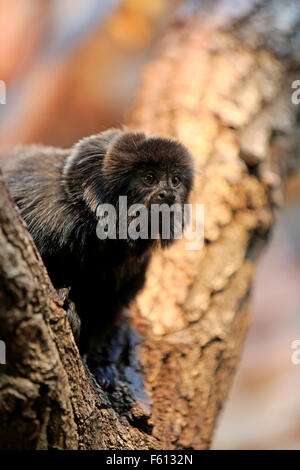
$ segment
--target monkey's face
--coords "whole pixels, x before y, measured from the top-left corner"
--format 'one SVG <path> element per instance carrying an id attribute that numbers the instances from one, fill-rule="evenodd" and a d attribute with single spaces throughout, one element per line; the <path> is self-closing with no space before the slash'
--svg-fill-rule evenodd
<path id="1" fill-rule="evenodd" d="M 183 205 L 186 202 L 188 194 L 188 188 L 186 184 L 186 176 L 182 174 L 178 168 L 167 167 L 166 169 L 162 163 L 158 164 L 157 162 L 149 162 L 148 165 L 142 165 L 134 170 L 128 177 L 128 183 L 126 191 L 126 195 L 128 198 L 128 204 L 144 204 L 149 210 L 153 204 L 166 204 L 171 207 L 174 203 Z"/>
<path id="2" fill-rule="evenodd" d="M 109 184 L 113 203 L 117 203 L 118 196 L 126 196 L 128 207 L 137 204 L 141 204 L 146 207 L 150 215 L 152 206 L 164 204 L 170 207 L 176 204 L 182 206 L 186 203 L 193 184 L 193 160 L 187 149 L 181 144 L 170 139 L 147 137 L 143 134 L 124 133 L 116 140 L 108 151 L 104 159 L 103 172 Z"/>
<path id="3" fill-rule="evenodd" d="M 108 150 L 103 163 L 103 173 L 108 182 L 109 188 L 114 196 L 127 195 L 130 204 L 141 203 L 147 205 L 165 203 L 169 205 L 176 203 L 184 204 L 187 200 L 193 183 L 193 158 L 185 147 L 177 141 L 158 137 L 147 137 L 142 133 L 133 133 L 129 132 L 123 134 L 115 140 Z"/>

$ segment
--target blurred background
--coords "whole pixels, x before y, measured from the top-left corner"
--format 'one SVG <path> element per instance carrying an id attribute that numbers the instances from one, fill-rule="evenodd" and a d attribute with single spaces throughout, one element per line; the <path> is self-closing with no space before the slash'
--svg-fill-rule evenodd
<path id="1" fill-rule="evenodd" d="M 171 19 L 174 8 L 179 2 L 175 0 L 152 0 L 148 3 L 137 0 L 0 0 L 0 78 L 7 84 L 9 91 L 9 98 L 5 107 L 0 108 L 0 143 L 30 142 L 34 141 L 64 146 L 70 145 L 80 137 L 96 132 L 112 125 L 119 125 L 124 119 L 124 113 L 130 104 L 136 89 L 142 66 L 150 58 L 153 46 L 160 33 Z"/>
<path id="2" fill-rule="evenodd" d="M 177 8 L 181 7 L 185 0 L 0 0 L 0 79 L 6 83 L 6 105 L 0 105 L 0 146 L 36 142 L 60 146 L 70 146 L 78 139 L 111 126 L 120 126 L 125 120 L 138 86 L 143 66 L 151 59 L 156 43 L 174 17 Z M 292 342 L 300 337 L 300 176 L 296 175 L 289 181 L 286 193 L 286 204 L 281 213 L 267 250 L 261 259 L 254 286 L 252 323 L 237 376 L 227 404 L 219 422 L 213 445 L 214 449 L 300 449 L 300 366 L 292 363 Z"/>

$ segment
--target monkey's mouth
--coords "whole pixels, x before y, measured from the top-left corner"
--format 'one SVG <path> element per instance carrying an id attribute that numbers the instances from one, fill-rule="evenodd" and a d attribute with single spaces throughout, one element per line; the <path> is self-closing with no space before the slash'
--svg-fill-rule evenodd
<path id="1" fill-rule="evenodd" d="M 130 245 L 135 243 L 139 239 L 151 241 L 162 246 L 165 246 L 176 238 L 183 238 L 179 236 L 183 232 L 184 208 L 183 203 L 176 200 L 178 196 L 170 191 L 162 195 L 157 192 L 146 199 L 144 196 L 143 201 L 138 201 L 134 198 L 130 198 L 130 203 L 126 205 L 126 210 L 119 210 L 117 225 L 117 238 L 126 238 Z M 122 226 L 122 236 L 120 236 L 121 231 Z"/>
<path id="2" fill-rule="evenodd" d="M 151 213 L 149 219 L 152 233 L 156 235 L 156 238 L 159 238 L 162 246 L 164 246 L 178 237 L 179 238 L 182 233 L 183 227 L 183 219 L 182 206 L 177 203 L 177 210 L 167 210 L 172 206 L 168 206 L 163 210 L 157 209 L 157 213 Z"/>
<path id="3" fill-rule="evenodd" d="M 182 217 L 178 217 L 178 215 L 167 206 L 162 211 L 158 205 L 156 205 L 154 210 L 153 206 L 145 211 L 138 212 L 133 215 L 128 214 L 127 223 L 127 232 L 128 236 L 127 239 L 130 244 L 134 243 L 135 240 L 141 239 L 151 241 L 159 244 L 163 247 L 166 246 L 176 238 L 181 238 L 180 236 L 183 226 L 182 221 Z"/>
<path id="4" fill-rule="evenodd" d="M 174 204 L 179 202 L 176 192 L 172 190 L 160 190 L 151 196 L 149 203 L 150 206 L 155 205 L 160 205 L 164 204 L 170 207 Z"/>

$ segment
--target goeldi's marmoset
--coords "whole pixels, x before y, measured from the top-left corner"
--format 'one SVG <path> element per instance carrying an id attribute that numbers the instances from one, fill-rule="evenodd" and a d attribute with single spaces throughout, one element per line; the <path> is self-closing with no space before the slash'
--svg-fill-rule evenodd
<path id="1" fill-rule="evenodd" d="M 136 204 L 143 204 L 149 212 L 153 204 L 185 205 L 193 183 L 193 159 L 188 150 L 180 143 L 169 138 L 151 137 L 141 133 L 111 129 L 81 140 L 70 149 L 63 149 L 38 145 L 18 147 L 12 150 L 3 167 L 4 178 L 40 253 L 55 288 L 70 288 L 69 299 L 74 303 L 82 324 L 78 345 L 82 354 L 96 352 L 102 334 L 123 308 L 128 306 L 144 284 L 146 271 L 152 250 L 158 245 L 167 246 L 175 239 L 172 227 L 169 239 L 164 240 L 160 232 L 156 238 L 141 239 L 118 238 L 119 196 L 127 196 L 127 207 Z M 103 204 L 110 204 L 116 209 L 117 219 L 116 238 L 99 239 L 97 235 L 97 208 Z M 126 224 L 133 220 L 127 215 Z"/>

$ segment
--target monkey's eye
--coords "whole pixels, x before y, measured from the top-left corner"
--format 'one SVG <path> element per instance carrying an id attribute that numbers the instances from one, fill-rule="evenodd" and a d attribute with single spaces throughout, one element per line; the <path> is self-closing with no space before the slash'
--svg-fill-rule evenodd
<path id="1" fill-rule="evenodd" d="M 149 173 L 145 175 L 143 179 L 144 179 L 145 184 L 149 186 L 153 185 L 153 184 L 155 180 L 154 175 L 151 173 Z"/>
<path id="2" fill-rule="evenodd" d="M 172 186 L 174 187 L 178 187 L 180 185 L 181 181 L 180 177 L 176 175 L 174 175 L 171 180 Z"/>

